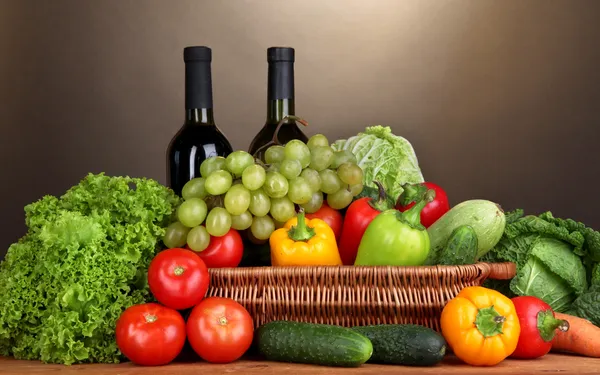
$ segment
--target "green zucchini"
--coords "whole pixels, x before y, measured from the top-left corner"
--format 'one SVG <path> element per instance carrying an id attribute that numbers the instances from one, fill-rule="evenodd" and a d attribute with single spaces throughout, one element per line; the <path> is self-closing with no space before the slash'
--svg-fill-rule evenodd
<path id="1" fill-rule="evenodd" d="M 465 225 L 471 226 L 477 235 L 478 241 L 478 245 L 476 261 L 492 249 L 500 240 L 504 232 L 506 221 L 504 213 L 499 205 L 491 201 L 478 199 L 479 200 L 470 200 L 462 202 L 452 208 L 441 217 L 428 228 L 428 232 L 430 239 L 430 252 L 425 262 L 426 265 L 433 265 L 437 264 L 441 252 L 448 242 L 454 230 L 459 227 Z"/>
<path id="2" fill-rule="evenodd" d="M 352 367 L 358 367 L 367 361 L 373 353 L 373 347 L 371 341 L 363 335 L 349 328 L 332 325 L 285 321 L 274 321 L 260 326 L 256 332 L 256 345 L 259 351 L 267 360 L 274 361 L 311 364 L 327 366 Z"/>
<path id="3" fill-rule="evenodd" d="M 468 225 L 463 225 L 458 227 L 453 231 L 447 244 L 441 253 L 437 263 L 441 265 L 465 265 L 475 263 L 478 247 L 478 239 L 474 229 Z"/>
<path id="4" fill-rule="evenodd" d="M 389 324 L 385 325 L 378 325 L 357 327 L 353 327 L 354 330 L 364 335 L 371 340 L 373 347 L 373 353 L 368 362 L 374 363 L 413 366 L 432 366 L 443 360 L 447 349 L 447 345 L 445 340 L 442 335 L 427 327 L 413 324 Z"/>

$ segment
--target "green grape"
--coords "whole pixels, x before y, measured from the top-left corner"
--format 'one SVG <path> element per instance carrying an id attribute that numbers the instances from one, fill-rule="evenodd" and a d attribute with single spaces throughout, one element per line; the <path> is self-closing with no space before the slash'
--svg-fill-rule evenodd
<path id="1" fill-rule="evenodd" d="M 271 205 L 270 214 L 274 220 L 281 222 L 285 222 L 295 215 L 295 207 L 293 202 L 287 197 L 280 198 L 273 198 L 271 201 Z"/>
<path id="2" fill-rule="evenodd" d="M 288 191 L 289 185 L 288 181 L 283 175 L 278 172 L 267 172 L 265 182 L 263 186 L 266 193 L 272 198 L 280 198 L 286 195 Z"/>
<path id="3" fill-rule="evenodd" d="M 205 250 L 209 246 L 210 242 L 210 235 L 207 230 L 204 226 L 199 226 L 192 228 L 189 232 L 187 236 L 187 244 L 190 249 L 194 251 L 199 252 Z"/>
<path id="4" fill-rule="evenodd" d="M 252 236 L 259 240 L 268 240 L 271 235 L 275 229 L 275 225 L 272 218 L 267 215 L 261 216 L 254 217 L 250 229 Z"/>
<path id="5" fill-rule="evenodd" d="M 219 170 L 223 170 L 225 167 L 226 158 L 222 156 L 213 156 L 204 160 L 201 164 L 200 168 L 200 172 L 202 177 L 206 178 L 213 172 Z"/>
<path id="6" fill-rule="evenodd" d="M 188 233 L 190 229 L 178 221 L 172 223 L 165 229 L 165 233 L 163 237 L 163 242 L 167 248 L 180 248 L 185 246 Z"/>
<path id="7" fill-rule="evenodd" d="M 214 207 L 208 214 L 206 218 L 206 229 L 211 236 L 220 237 L 226 234 L 231 228 L 232 220 L 230 215 L 225 208 L 219 207 Z"/>
<path id="8" fill-rule="evenodd" d="M 299 176 L 302 171 L 302 166 L 298 160 L 288 159 L 284 159 L 280 164 L 279 169 L 279 173 L 281 173 L 286 179 L 290 180 L 295 178 Z"/>
<path id="9" fill-rule="evenodd" d="M 341 150 L 339 151 L 335 151 L 331 163 L 330 168 L 335 169 L 336 169 L 342 164 L 347 162 L 350 163 L 357 164 L 357 160 L 356 157 L 351 151 L 347 150 Z"/>
<path id="10" fill-rule="evenodd" d="M 357 196 L 358 195 L 362 192 L 363 188 L 364 187 L 362 183 L 357 183 L 359 184 L 349 185 L 348 189 L 353 196 Z"/>
<path id="11" fill-rule="evenodd" d="M 260 188 L 251 192 L 251 199 L 250 203 L 249 208 L 250 213 L 255 216 L 263 216 L 267 215 L 270 210 L 271 202 L 269 197 L 262 188 Z"/>
<path id="12" fill-rule="evenodd" d="M 212 173 L 206 178 L 205 183 L 205 189 L 209 194 L 214 196 L 223 194 L 227 192 L 231 188 L 233 180 L 231 175 L 228 171 L 222 170 L 217 170 Z"/>
<path id="13" fill-rule="evenodd" d="M 251 195 L 248 189 L 247 189 L 241 184 L 235 185 L 230 188 L 225 195 L 224 200 L 224 206 L 227 211 L 232 215 L 240 215 L 248 209 L 250 204 L 251 199 Z"/>
<path id="14" fill-rule="evenodd" d="M 182 199 L 187 200 L 193 198 L 198 198 L 203 199 L 206 197 L 207 193 L 205 189 L 205 178 L 201 177 L 197 177 L 192 179 L 185 184 L 182 189 Z"/>
<path id="15" fill-rule="evenodd" d="M 289 182 L 288 196 L 291 201 L 296 204 L 303 204 L 308 202 L 311 198 L 313 192 L 310 185 L 305 178 L 301 177 L 297 177 Z"/>
<path id="16" fill-rule="evenodd" d="M 330 169 L 326 169 L 319 172 L 321 180 L 321 191 L 327 194 L 332 194 L 340 190 L 342 183 L 336 172 Z"/>
<path id="17" fill-rule="evenodd" d="M 246 167 L 250 166 L 254 164 L 254 158 L 247 152 L 242 150 L 238 150 L 229 154 L 226 159 L 225 166 L 230 173 L 237 177 L 241 176 Z"/>
<path id="18" fill-rule="evenodd" d="M 300 204 L 300 207 L 302 207 L 306 213 L 314 213 L 318 211 L 321 207 L 323 202 L 323 193 L 319 191 L 315 191 L 312 195 L 310 200 L 306 203 L 302 204 Z"/>
<path id="19" fill-rule="evenodd" d="M 255 164 L 249 166 L 243 171 L 242 176 L 242 182 L 245 187 L 250 190 L 255 190 L 259 188 L 265 183 L 266 174 L 265 170 L 262 166 Z"/>
<path id="20" fill-rule="evenodd" d="M 327 195 L 327 202 L 330 207 L 337 210 L 340 210 L 348 206 L 352 201 L 353 196 L 349 190 L 345 189 L 340 189 L 334 193 Z"/>
<path id="21" fill-rule="evenodd" d="M 177 219 L 184 225 L 189 228 L 191 228 L 200 225 L 205 220 L 207 213 L 207 206 L 204 200 L 197 198 L 192 198 L 188 200 L 181 203 L 177 210 Z"/>
<path id="22" fill-rule="evenodd" d="M 253 218 L 251 213 L 248 211 L 246 211 L 240 215 L 236 215 L 232 216 L 231 221 L 232 219 L 231 226 L 232 228 L 238 230 L 243 230 L 247 229 L 251 226 Z"/>
<path id="23" fill-rule="evenodd" d="M 329 146 L 329 142 L 326 136 L 322 134 L 316 134 L 312 136 L 308 139 L 307 145 L 310 150 L 311 150 L 317 147 L 324 146 Z"/>
<path id="24" fill-rule="evenodd" d="M 363 171 L 358 165 L 346 162 L 340 165 L 337 169 L 337 173 L 340 179 L 345 183 L 352 185 L 360 183 L 363 181 Z"/>
<path id="25" fill-rule="evenodd" d="M 311 152 L 311 157 L 310 168 L 320 171 L 325 169 L 329 167 L 333 158 L 334 151 L 331 147 L 327 146 L 318 146 L 313 148 Z"/>
<path id="26" fill-rule="evenodd" d="M 309 168 L 305 168 L 300 175 L 302 177 L 306 180 L 311 188 L 311 191 L 314 192 L 320 191 L 321 187 L 321 178 L 319 172 L 315 171 L 316 170 Z"/>
<path id="27" fill-rule="evenodd" d="M 276 229 L 283 228 L 285 226 L 285 222 L 281 222 L 274 220 L 273 220 L 275 228 Z"/>
<path id="28" fill-rule="evenodd" d="M 267 168 L 267 172 L 279 172 L 280 168 L 280 163 L 274 163 L 268 166 L 270 167 Z"/>
<path id="29" fill-rule="evenodd" d="M 302 168 L 306 168 L 310 164 L 311 158 L 310 154 L 310 150 L 306 144 L 299 140 L 294 139 L 285 144 L 285 158 L 288 159 L 298 160 L 301 164 Z"/>
<path id="30" fill-rule="evenodd" d="M 272 164 L 280 162 L 285 158 L 285 154 L 284 147 L 279 145 L 273 145 L 275 146 L 271 146 L 266 150 L 265 155 L 265 162 L 268 164 Z"/>

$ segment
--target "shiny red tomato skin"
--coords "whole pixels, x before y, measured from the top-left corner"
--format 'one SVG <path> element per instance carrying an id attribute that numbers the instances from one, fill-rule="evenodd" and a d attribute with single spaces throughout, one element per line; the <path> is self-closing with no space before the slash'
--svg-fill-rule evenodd
<path id="1" fill-rule="evenodd" d="M 184 319 L 179 312 L 156 303 L 147 303 L 132 306 L 125 310 L 117 320 L 115 333 L 117 345 L 122 353 L 133 363 L 144 366 L 158 366 L 165 365 L 173 361 L 181 352 L 186 340 L 186 327 Z"/>
<path id="2" fill-rule="evenodd" d="M 230 229 L 224 236 L 218 237 L 211 236 L 210 242 L 208 246 L 205 250 L 196 253 L 204 262 L 208 268 L 216 268 L 237 267 L 242 260 L 244 247 L 242 238 L 238 231 L 234 229 Z"/>
<path id="3" fill-rule="evenodd" d="M 213 363 L 230 363 L 240 358 L 250 347 L 252 343 L 254 332 L 253 319 L 247 310 L 240 304 L 232 299 L 219 297 L 209 297 L 193 308 L 187 321 L 187 336 L 192 349 L 205 361 Z"/>
<path id="4" fill-rule="evenodd" d="M 308 219 L 318 218 L 326 222 L 330 226 L 333 231 L 336 238 L 339 241 L 341 235 L 343 222 L 343 216 L 339 211 L 332 208 L 324 201 L 320 209 L 314 213 L 306 213 L 305 216 Z"/>
<path id="5" fill-rule="evenodd" d="M 176 310 L 182 310 L 190 308 L 196 305 L 204 298 L 209 286 L 210 277 L 206 266 L 203 261 L 191 250 L 179 248 L 174 248 L 165 250 L 157 254 L 151 262 L 148 269 L 148 282 L 150 290 L 158 302 L 166 306 Z"/>
<path id="6" fill-rule="evenodd" d="M 450 206 L 447 194 L 439 185 L 431 182 L 425 182 L 422 184 L 429 189 L 433 189 L 435 192 L 435 197 L 432 202 L 427 203 L 421 212 L 420 220 L 422 225 L 428 228 L 443 215 L 450 210 Z M 396 209 L 403 212 L 414 206 L 415 202 L 412 202 L 404 206 L 400 204 L 396 205 Z"/>

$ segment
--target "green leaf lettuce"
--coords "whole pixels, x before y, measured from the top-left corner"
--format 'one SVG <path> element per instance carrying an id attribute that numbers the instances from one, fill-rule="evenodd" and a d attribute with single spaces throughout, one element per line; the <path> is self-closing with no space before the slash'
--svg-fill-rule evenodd
<path id="1" fill-rule="evenodd" d="M 114 337 L 115 323 L 121 312 L 129 306 L 152 300 L 145 279 L 145 270 L 160 245 L 160 240 L 179 200 L 171 190 L 152 180 L 90 174 L 61 197 L 47 196 L 25 207 L 27 234 L 9 248 L 5 259 L 0 266 L 0 355 L 11 355 L 17 358 L 67 364 L 90 362 L 115 363 L 122 359 Z"/>

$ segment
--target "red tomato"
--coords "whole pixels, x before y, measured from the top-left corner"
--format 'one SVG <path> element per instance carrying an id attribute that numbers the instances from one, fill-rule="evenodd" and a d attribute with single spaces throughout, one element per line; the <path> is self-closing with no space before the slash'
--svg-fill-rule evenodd
<path id="1" fill-rule="evenodd" d="M 186 340 L 186 324 L 179 312 L 156 303 L 148 303 L 131 306 L 122 313 L 116 323 L 116 342 L 119 349 L 129 360 L 138 365 L 153 366 L 166 365 L 175 359 L 181 352 Z"/>
<path id="2" fill-rule="evenodd" d="M 427 228 L 431 225 L 447 212 L 449 211 L 450 207 L 448 197 L 445 191 L 439 186 L 431 182 L 423 182 L 425 183 L 407 186 L 405 192 L 401 195 L 398 203 L 395 208 L 402 212 L 403 212 L 414 206 L 415 201 L 411 201 L 412 196 L 418 191 L 420 185 L 435 191 L 435 197 L 431 202 L 427 203 L 421 212 L 421 224 Z M 414 191 L 409 191 L 409 189 L 414 189 Z M 402 198 L 406 201 L 401 202 Z"/>
<path id="3" fill-rule="evenodd" d="M 555 318 L 552 308 L 545 302 L 537 297 L 529 296 L 520 296 L 512 299 L 519 321 L 521 329 L 516 349 L 510 356 L 514 358 L 531 359 L 541 357 L 547 354 L 552 349 L 552 342 L 555 336 L 557 329 L 561 331 L 567 331 L 569 327 L 568 322 Z"/>
<path id="4" fill-rule="evenodd" d="M 230 229 L 224 236 L 218 237 L 211 236 L 210 242 L 208 246 L 205 250 L 196 253 L 204 262 L 208 268 L 238 267 L 242 259 L 244 247 L 242 239 L 238 231 L 234 229 Z"/>
<path id="5" fill-rule="evenodd" d="M 151 291 L 157 301 L 168 307 L 178 310 L 182 310 L 193 307 L 203 299 L 208 289 L 209 283 L 209 275 L 208 270 L 202 259 L 199 258 L 193 251 L 180 248 L 173 248 L 158 253 L 150 263 L 148 271 L 148 283 Z"/>
<path id="6" fill-rule="evenodd" d="M 204 360 L 213 363 L 230 363 L 240 358 L 250 348 L 253 338 L 254 327 L 252 317 L 242 305 L 231 299 L 219 297 L 209 297 L 193 308 L 187 322 L 187 332 L 188 340 L 194 351 Z"/>
<path id="7" fill-rule="evenodd" d="M 342 230 L 343 220 L 343 216 L 339 211 L 332 208 L 324 201 L 320 209 L 314 213 L 306 213 L 305 216 L 308 219 L 318 218 L 326 222 L 330 226 L 334 233 L 337 240 L 339 240 Z"/>

